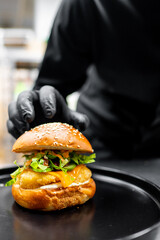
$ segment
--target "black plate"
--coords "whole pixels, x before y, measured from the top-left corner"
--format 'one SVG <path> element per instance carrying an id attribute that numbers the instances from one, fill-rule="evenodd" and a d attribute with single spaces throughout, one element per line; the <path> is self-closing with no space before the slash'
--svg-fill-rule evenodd
<path id="1" fill-rule="evenodd" d="M 11 193 L 11 187 L 4 187 L 3 185 L 9 178 L 9 173 L 13 171 L 13 169 L 0 169 L 0 180 L 1 184 L 0 191 L 0 239 L 30 240 L 34 239 L 43 240 L 57 240 L 68 240 L 72 239 L 81 240 L 96 240 L 127 239 L 160 240 L 159 232 L 160 212 L 160 189 L 156 186 L 144 180 L 120 171 L 116 171 L 112 169 L 97 167 L 92 166 L 93 176 L 96 182 L 97 188 L 95 197 L 84 205 L 54 212 L 41 212 L 24 209 L 14 202 Z"/>

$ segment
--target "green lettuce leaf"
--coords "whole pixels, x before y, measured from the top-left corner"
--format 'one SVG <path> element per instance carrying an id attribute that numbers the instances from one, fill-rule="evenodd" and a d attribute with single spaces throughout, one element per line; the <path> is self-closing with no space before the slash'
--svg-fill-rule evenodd
<path id="1" fill-rule="evenodd" d="M 17 177 L 17 175 L 19 175 L 23 170 L 23 168 L 18 167 L 18 169 L 17 169 L 11 174 L 9 175 L 13 178 Z"/>
<path id="2" fill-rule="evenodd" d="M 30 167 L 31 167 L 33 171 L 40 172 L 45 172 L 52 171 L 52 169 L 47 166 L 43 165 L 44 164 L 44 160 L 39 157 L 43 157 L 39 155 L 38 157 L 32 158 L 32 163 L 31 161 Z"/>
<path id="3" fill-rule="evenodd" d="M 63 167 L 70 162 L 70 160 L 68 159 L 64 159 L 63 163 L 60 159 L 60 167 L 64 168 Z"/>
<path id="4" fill-rule="evenodd" d="M 14 185 L 13 184 L 16 182 L 16 178 L 12 179 L 9 181 L 5 183 L 6 188 L 8 186 Z"/>
<path id="5" fill-rule="evenodd" d="M 55 170 L 60 170 L 64 172 L 67 172 L 67 170 L 62 167 L 62 163 L 60 158 L 59 162 L 59 166 L 55 165 L 50 159 L 50 166 L 53 170 L 57 169 Z"/>
<path id="6" fill-rule="evenodd" d="M 75 152 L 71 152 L 69 155 L 69 157 L 64 159 L 63 161 L 58 157 L 54 155 L 52 155 L 52 152 L 47 150 L 43 153 L 37 153 L 35 156 L 35 153 L 31 154 L 24 155 L 26 161 L 32 159 L 32 161 L 30 165 L 31 169 L 36 172 L 48 172 L 58 170 L 65 172 L 73 170 L 77 165 L 82 164 L 86 164 L 95 162 L 96 155 L 94 154 L 89 155 L 89 156 L 78 154 Z M 15 170 L 11 175 L 12 179 L 5 184 L 5 186 L 9 186 L 16 182 L 16 178 L 25 168 L 25 166 L 21 168 L 21 167 L 18 166 L 16 160 L 14 162 L 17 166 L 19 168 Z M 44 165 L 44 159 L 48 159 L 48 166 Z M 63 158 L 63 154 L 62 153 L 57 151 L 57 153 L 61 155 Z"/>
<path id="7" fill-rule="evenodd" d="M 24 167 L 20 168 L 22 167 L 19 167 L 17 163 L 15 159 L 14 163 L 17 167 L 18 166 L 18 170 L 17 168 L 12 174 L 9 175 L 13 178 L 4 185 L 6 186 L 10 186 L 14 183 L 16 182 L 16 177 L 23 171 Z"/>
<path id="8" fill-rule="evenodd" d="M 63 168 L 66 169 L 64 170 L 70 171 L 74 169 L 77 165 L 75 163 L 71 163 Z"/>
<path id="9" fill-rule="evenodd" d="M 39 168 L 35 169 L 32 169 L 33 171 L 38 172 L 51 172 L 52 170 L 52 169 L 48 167 L 46 170 L 38 169 Z"/>
<path id="10" fill-rule="evenodd" d="M 75 162 L 77 165 L 82 164 L 87 164 L 95 162 L 96 154 L 92 154 L 88 156 L 84 155 L 78 154 L 75 152 L 71 152 L 70 155 L 71 160 Z"/>
<path id="11" fill-rule="evenodd" d="M 21 157 L 23 157 L 27 160 L 33 159 L 32 158 L 34 155 L 34 153 L 30 154 L 26 154 Z"/>

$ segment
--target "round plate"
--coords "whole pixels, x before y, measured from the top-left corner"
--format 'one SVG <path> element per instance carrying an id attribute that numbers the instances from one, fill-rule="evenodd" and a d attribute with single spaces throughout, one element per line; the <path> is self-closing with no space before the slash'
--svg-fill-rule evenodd
<path id="1" fill-rule="evenodd" d="M 9 178 L 9 174 L 14 169 L 6 169 L 0 170 L 0 229 L 1 239 L 31 240 L 34 239 L 43 240 L 52 239 L 67 240 L 71 239 L 82 240 L 99 240 L 104 239 L 109 240 L 114 239 L 132 239 L 155 240 L 160 239 L 159 233 L 160 209 L 160 191 L 158 187 L 144 180 L 120 171 L 116 171 L 112 169 L 96 167 L 92 167 L 93 177 L 96 181 L 97 189 L 95 197 L 84 205 L 53 212 L 45 212 L 33 211 L 22 208 L 13 200 L 11 192 L 11 187 L 4 187 L 3 185 Z"/>

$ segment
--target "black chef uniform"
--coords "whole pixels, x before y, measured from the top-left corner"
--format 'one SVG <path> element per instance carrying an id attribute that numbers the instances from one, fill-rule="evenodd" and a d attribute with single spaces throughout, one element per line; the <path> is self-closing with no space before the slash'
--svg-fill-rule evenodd
<path id="1" fill-rule="evenodd" d="M 91 122 L 89 128 L 83 133 L 88 137 L 92 144 L 95 151 L 100 159 L 115 158 L 128 158 L 136 156 L 147 156 L 160 155 L 160 130 L 158 130 L 159 125 L 160 81 L 160 1 L 158 0 L 87 0 L 64 0 L 61 5 L 54 22 L 46 52 L 35 87 L 36 90 L 45 85 L 51 85 L 58 89 L 64 97 L 73 92 L 79 90 L 80 94 L 77 110 L 88 115 Z"/>

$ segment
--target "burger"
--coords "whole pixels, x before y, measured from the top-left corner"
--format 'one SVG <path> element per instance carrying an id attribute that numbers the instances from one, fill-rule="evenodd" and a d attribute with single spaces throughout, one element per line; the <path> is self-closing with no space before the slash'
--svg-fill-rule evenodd
<path id="1" fill-rule="evenodd" d="M 84 135 L 72 126 L 64 123 L 50 123 L 46 124 L 40 125 L 26 132 L 17 139 L 13 146 L 12 152 L 23 153 L 25 159 L 23 167 L 18 166 L 15 160 L 14 163 L 19 167 L 11 175 L 12 179 L 6 183 L 6 187 L 12 185 L 12 193 L 13 197 L 18 204 L 25 208 L 46 211 L 58 210 L 69 207 L 85 203 L 87 201 L 94 196 L 96 188 L 95 182 L 91 177 L 92 174 L 90 170 L 85 164 L 91 163 L 95 161 L 95 155 L 91 146 L 91 145 Z M 83 154 L 87 152 L 87 155 Z"/>

